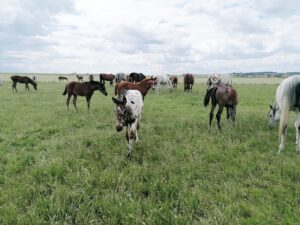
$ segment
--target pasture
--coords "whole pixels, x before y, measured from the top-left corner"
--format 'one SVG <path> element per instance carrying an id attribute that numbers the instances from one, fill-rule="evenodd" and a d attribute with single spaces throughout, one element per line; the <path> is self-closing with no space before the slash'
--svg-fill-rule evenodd
<path id="1" fill-rule="evenodd" d="M 66 96 L 61 95 L 66 83 L 50 82 L 39 82 L 37 91 L 24 92 L 24 85 L 18 84 L 19 93 L 12 93 L 10 81 L 6 80 L 0 91 L 0 224 L 300 224 L 300 159 L 295 152 L 295 131 L 293 127 L 293 120 L 290 119 L 285 151 L 281 155 L 277 155 L 278 141 L 278 128 L 269 131 L 267 113 L 269 108 L 268 104 L 273 103 L 276 87 L 280 80 L 263 78 L 265 82 L 255 81 L 248 78 L 234 78 L 233 82 L 238 92 L 239 98 L 235 128 L 227 120 L 224 112 L 221 119 L 222 131 L 217 130 L 215 117 L 211 131 L 208 124 L 210 107 L 203 107 L 205 91 L 204 82 L 197 80 L 191 93 L 183 93 L 182 79 L 173 93 L 162 91 L 157 96 L 151 89 L 146 97 L 139 134 L 140 142 L 133 147 L 132 161 L 126 159 L 127 150 L 124 131 L 117 134 L 115 127 L 115 107 L 112 102 L 113 90 L 107 83 L 106 87 L 109 94 L 106 98 L 98 91 L 92 96 L 90 113 L 87 110 L 85 99 L 78 97 L 78 113 L 70 103 L 70 112 L 66 107 Z M 39 76 L 38 81 L 44 79 Z"/>

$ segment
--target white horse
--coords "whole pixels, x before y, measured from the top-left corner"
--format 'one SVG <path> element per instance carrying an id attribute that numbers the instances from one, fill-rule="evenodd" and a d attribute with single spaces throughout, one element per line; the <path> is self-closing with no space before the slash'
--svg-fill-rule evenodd
<path id="1" fill-rule="evenodd" d="M 276 100 L 273 106 L 270 105 L 269 118 L 269 128 L 273 128 L 280 119 L 279 133 L 280 141 L 279 149 L 278 153 L 280 153 L 284 150 L 285 146 L 285 138 L 287 130 L 287 126 L 289 111 L 296 111 L 296 119 L 294 124 L 296 131 L 296 151 L 299 155 L 300 151 L 299 133 L 300 127 L 300 115 L 299 111 L 300 107 L 300 76 L 295 75 L 287 78 L 282 81 L 278 87 L 276 91 Z"/>
<path id="2" fill-rule="evenodd" d="M 169 76 L 168 76 L 164 74 L 162 75 L 155 75 L 151 77 L 155 78 L 155 82 L 153 87 L 157 94 L 158 94 L 160 86 L 161 85 L 167 85 L 167 87 L 171 92 L 173 87 L 173 86 Z"/>
<path id="3" fill-rule="evenodd" d="M 117 99 L 113 97 L 112 98 L 113 101 L 116 105 L 116 116 L 117 120 L 116 125 L 116 129 L 118 132 L 122 130 L 125 125 L 126 127 L 126 136 L 128 147 L 128 152 L 127 157 L 129 158 L 131 157 L 132 147 L 132 143 L 134 139 L 137 143 L 139 140 L 138 134 L 139 124 L 143 110 L 143 98 L 139 90 L 128 90 L 123 92 L 123 96 L 122 100 Z"/>
<path id="4" fill-rule="evenodd" d="M 228 86 L 231 86 L 232 84 L 232 79 L 230 75 L 226 74 L 213 74 L 209 76 L 207 82 L 207 90 L 211 89 L 221 84 Z"/>

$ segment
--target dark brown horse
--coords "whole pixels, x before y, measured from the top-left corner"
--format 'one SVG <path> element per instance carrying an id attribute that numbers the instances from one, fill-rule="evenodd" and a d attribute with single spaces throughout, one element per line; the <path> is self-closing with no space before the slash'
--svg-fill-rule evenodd
<path id="1" fill-rule="evenodd" d="M 154 83 L 155 79 L 151 78 L 147 78 L 137 83 L 132 83 L 127 81 L 123 81 L 115 86 L 115 95 L 119 95 L 120 96 L 122 94 L 123 90 L 136 90 L 140 91 L 143 97 L 143 100 L 146 95 L 148 91 L 151 87 L 153 88 Z"/>
<path id="2" fill-rule="evenodd" d="M 68 78 L 63 76 L 59 76 L 58 79 L 60 82 L 64 80 L 67 80 L 68 82 Z"/>
<path id="3" fill-rule="evenodd" d="M 30 78 L 26 76 L 21 76 L 13 75 L 15 76 L 11 76 L 11 80 L 13 81 L 12 88 L 14 92 L 14 89 L 17 93 L 18 92 L 16 87 L 17 83 L 25 83 L 25 91 L 28 90 L 29 92 L 29 88 L 28 83 L 29 83 L 33 86 L 36 91 L 37 89 L 37 83 L 36 83 Z"/>
<path id="4" fill-rule="evenodd" d="M 173 88 L 177 88 L 178 78 L 174 75 L 170 77 L 171 82 L 173 86 Z"/>
<path id="5" fill-rule="evenodd" d="M 184 74 L 184 92 L 187 91 L 187 92 L 192 91 L 192 87 L 194 83 L 194 76 L 192 74 L 186 73 L 188 74 Z"/>
<path id="6" fill-rule="evenodd" d="M 218 128 L 221 129 L 220 121 L 222 112 L 224 107 L 226 108 L 227 112 L 227 119 L 231 118 L 234 124 L 235 120 L 236 110 L 236 106 L 238 103 L 238 98 L 236 90 L 232 87 L 230 86 L 220 85 L 216 87 L 208 90 L 207 91 L 207 92 L 204 99 L 204 106 L 208 105 L 211 98 L 211 109 L 210 113 L 209 122 L 210 127 L 211 127 L 214 114 L 214 110 L 217 104 L 218 104 L 219 108 L 217 113 L 216 115 Z"/>
<path id="7" fill-rule="evenodd" d="M 90 105 L 90 101 L 94 91 L 98 90 L 106 96 L 107 96 L 107 91 L 106 93 L 105 85 L 102 83 L 94 81 L 87 82 L 83 82 L 83 83 L 73 81 L 66 85 L 63 94 L 64 95 L 68 94 L 67 100 L 66 102 L 68 111 L 69 109 L 69 105 L 70 99 L 72 96 L 73 94 L 73 103 L 76 110 L 78 111 L 78 109 L 76 105 L 77 97 L 78 96 L 85 96 L 86 98 L 88 109 L 89 111 Z"/>
<path id="8" fill-rule="evenodd" d="M 76 76 L 79 82 L 80 80 L 82 83 L 83 79 L 83 76 L 76 75 Z"/>
<path id="9" fill-rule="evenodd" d="M 145 79 L 146 77 L 144 74 L 140 73 L 133 72 L 129 74 L 130 79 L 131 77 L 132 82 L 137 83 L 135 82 L 139 82 Z"/>
<path id="10" fill-rule="evenodd" d="M 113 82 L 115 78 L 115 75 L 113 74 L 108 74 L 102 73 L 99 75 L 100 81 L 101 83 L 105 83 L 105 81 L 109 81 L 111 86 L 113 85 Z"/>

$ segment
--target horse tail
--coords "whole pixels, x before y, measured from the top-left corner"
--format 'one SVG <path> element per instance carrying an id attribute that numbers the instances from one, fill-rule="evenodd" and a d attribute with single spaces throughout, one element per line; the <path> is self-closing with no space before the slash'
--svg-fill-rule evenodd
<path id="1" fill-rule="evenodd" d="M 285 131 L 288 119 L 289 112 L 289 108 L 286 101 L 285 103 L 284 101 L 282 108 L 281 107 L 280 121 L 279 132 L 279 136 L 280 136 L 285 133 L 283 132 Z"/>
<path id="2" fill-rule="evenodd" d="M 63 91 L 62 95 L 66 95 L 67 93 L 67 84 L 65 87 L 64 93 Z"/>
<path id="3" fill-rule="evenodd" d="M 204 98 L 204 106 L 207 106 L 209 104 L 210 98 L 213 92 L 213 89 L 209 89 L 209 91 L 208 89 Z"/>

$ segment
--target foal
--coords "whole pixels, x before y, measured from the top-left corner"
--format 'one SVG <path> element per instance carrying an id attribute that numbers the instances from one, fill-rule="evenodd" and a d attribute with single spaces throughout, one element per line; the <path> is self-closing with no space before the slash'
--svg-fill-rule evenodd
<path id="1" fill-rule="evenodd" d="M 12 87 L 13 91 L 14 91 L 18 92 L 16 87 L 17 83 L 25 83 L 25 91 L 28 90 L 29 92 L 29 88 L 28 83 L 29 83 L 33 86 L 36 91 L 37 89 L 37 83 L 36 83 L 30 78 L 26 76 L 21 76 L 13 75 L 15 76 L 11 76 L 11 80 L 13 81 Z"/>
<path id="2" fill-rule="evenodd" d="M 107 96 L 107 93 L 104 84 L 99 82 L 93 81 L 80 83 L 80 82 L 73 81 L 66 85 L 64 90 L 63 95 L 66 95 L 68 93 L 67 101 L 66 102 L 68 111 L 69 109 L 69 105 L 70 99 L 72 96 L 73 94 L 73 103 L 76 110 L 77 112 L 78 110 L 78 109 L 76 105 L 77 97 L 78 96 L 85 96 L 86 98 L 88 110 L 89 110 L 90 106 L 90 101 L 93 94 L 95 90 L 98 90 L 106 96 Z"/>
<path id="3" fill-rule="evenodd" d="M 125 125 L 126 129 L 126 136 L 128 147 L 128 152 L 127 157 L 129 158 L 131 157 L 132 147 L 132 143 L 135 138 L 136 143 L 137 142 L 139 141 L 138 134 L 139 124 L 141 117 L 141 116 L 143 109 L 143 99 L 141 93 L 137 90 L 129 90 L 123 92 L 124 96 L 123 96 L 122 100 L 117 99 L 113 97 L 112 98 L 113 101 L 116 105 L 116 119 L 117 117 L 116 125 L 116 129 L 118 132 L 122 130 Z"/>
<path id="4" fill-rule="evenodd" d="M 235 89 L 233 87 L 222 85 L 217 86 L 217 87 L 207 90 L 207 92 L 204 99 L 204 106 L 208 105 L 211 97 L 211 104 L 210 119 L 209 123 L 210 127 L 211 127 L 214 114 L 214 110 L 217 104 L 218 104 L 219 108 L 217 113 L 216 115 L 218 128 L 221 129 L 220 121 L 222 112 L 224 107 L 226 108 L 227 112 L 227 119 L 231 118 L 234 124 L 235 120 L 236 110 L 236 106 L 238 103 L 237 93 Z"/>

